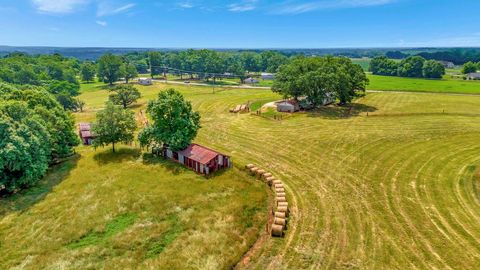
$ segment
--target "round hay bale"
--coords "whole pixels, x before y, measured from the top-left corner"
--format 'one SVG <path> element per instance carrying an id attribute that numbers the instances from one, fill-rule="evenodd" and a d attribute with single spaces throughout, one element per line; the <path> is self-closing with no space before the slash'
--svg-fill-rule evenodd
<path id="1" fill-rule="evenodd" d="M 286 217 L 286 213 L 282 212 L 275 212 L 274 215 L 275 218 L 281 218 L 285 219 Z"/>
<path id="2" fill-rule="evenodd" d="M 258 176 L 262 176 L 265 172 L 265 170 L 261 169 L 260 169 L 256 171 L 256 173 Z"/>
<path id="3" fill-rule="evenodd" d="M 278 202 L 278 206 L 280 207 L 283 206 L 288 207 L 288 202 Z"/>
<path id="4" fill-rule="evenodd" d="M 278 191 L 276 194 L 277 197 L 286 197 L 286 193 L 282 192 L 279 193 Z"/>
<path id="5" fill-rule="evenodd" d="M 282 184 L 274 184 L 274 187 L 277 188 L 284 188 L 284 185 Z"/>
<path id="6" fill-rule="evenodd" d="M 276 224 L 273 224 L 271 230 L 271 235 L 275 237 L 283 237 L 283 232 L 284 226 Z"/>
<path id="7" fill-rule="evenodd" d="M 272 185 L 272 180 L 268 178 L 269 179 L 265 179 L 264 182 L 270 186 Z"/>
<path id="8" fill-rule="evenodd" d="M 285 192 L 285 189 L 283 188 L 277 188 L 275 189 L 276 193 L 280 193 Z"/>
<path id="9" fill-rule="evenodd" d="M 256 173 L 259 169 L 256 167 L 252 167 L 254 168 L 250 168 L 250 171 L 254 176 Z"/>
<path id="10" fill-rule="evenodd" d="M 287 202 L 286 198 L 284 197 L 276 197 L 277 206 L 279 202 Z"/>
<path id="11" fill-rule="evenodd" d="M 276 209 L 277 212 L 281 212 L 286 214 L 287 217 L 289 213 L 288 208 L 289 207 L 285 207 L 283 206 L 281 207 L 277 207 L 277 211 Z"/>
<path id="12" fill-rule="evenodd" d="M 282 181 L 277 179 L 278 180 L 274 180 L 273 183 L 274 184 L 282 184 Z"/>
<path id="13" fill-rule="evenodd" d="M 256 166 L 252 164 L 248 164 L 244 167 L 247 169 L 251 169 L 252 168 Z"/>
<path id="14" fill-rule="evenodd" d="M 283 227 L 286 228 L 287 222 L 287 220 L 283 218 L 279 218 L 277 216 L 274 220 L 274 224 L 285 226 Z"/>
<path id="15" fill-rule="evenodd" d="M 272 177 L 272 174 L 267 172 L 268 173 L 264 173 L 263 176 L 265 179 L 269 179 L 267 178 Z"/>

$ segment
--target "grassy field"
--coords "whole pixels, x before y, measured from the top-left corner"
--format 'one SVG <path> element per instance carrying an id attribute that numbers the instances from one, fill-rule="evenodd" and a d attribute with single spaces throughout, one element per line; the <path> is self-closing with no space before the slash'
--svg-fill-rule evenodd
<path id="1" fill-rule="evenodd" d="M 358 64 L 358 65 L 362 66 L 362 67 L 364 71 L 368 71 L 369 69 L 370 64 L 371 60 L 370 58 L 353 58 L 351 59 L 354 64 Z"/>
<path id="2" fill-rule="evenodd" d="M 447 76 L 443 79 L 429 79 L 407 78 L 388 76 L 369 75 L 368 76 L 370 83 L 367 88 L 370 90 L 401 91 L 420 92 L 456 93 L 471 94 L 480 94 L 480 81 L 465 81 L 461 79 Z"/>
<path id="3" fill-rule="evenodd" d="M 480 111 L 480 97 L 437 94 L 399 93 L 368 93 L 366 97 L 356 100 L 351 108 L 328 107 L 311 113 L 299 113 L 280 122 L 248 114 L 230 114 L 228 108 L 250 101 L 254 103 L 276 100 L 280 97 L 266 90 L 246 89 L 216 89 L 215 94 L 210 87 L 176 86 L 202 114 L 202 128 L 196 141 L 231 154 L 237 164 L 254 163 L 273 172 L 284 181 L 292 210 L 290 226 L 284 239 L 267 238 L 240 269 L 327 269 L 346 268 L 375 269 L 476 269 L 480 263 Z M 257 227 L 265 219 L 262 210 L 255 214 L 254 224 L 247 230 L 243 217 L 251 215 L 250 207 L 266 208 L 265 191 L 236 168 L 210 181 L 202 180 L 192 173 L 163 162 L 142 162 L 137 151 L 125 147 L 120 158 L 114 158 L 108 151 L 79 148 L 81 157 L 58 185 L 43 199 L 25 210 L 6 213 L 0 221 L 0 269 L 12 266 L 70 268 L 82 265 L 111 268 L 121 265 L 132 266 L 139 262 L 140 268 L 176 268 L 180 266 L 209 269 L 226 268 L 243 253 L 258 231 Z M 98 85 L 85 92 L 81 98 L 87 101 L 87 112 L 77 115 L 78 120 L 91 120 L 95 111 L 101 108 L 108 93 Z M 144 109 L 146 101 L 168 86 L 157 84 L 151 87 L 140 87 L 144 97 L 134 110 Z M 105 170 L 114 172 L 113 176 L 104 175 Z"/>

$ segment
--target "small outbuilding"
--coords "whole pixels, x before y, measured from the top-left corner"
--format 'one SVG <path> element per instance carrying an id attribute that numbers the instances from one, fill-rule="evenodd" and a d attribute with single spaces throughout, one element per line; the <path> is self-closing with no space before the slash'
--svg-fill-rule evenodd
<path id="1" fill-rule="evenodd" d="M 466 75 L 466 79 L 469 80 L 480 80 L 480 73 L 478 72 L 474 73 L 470 73 Z"/>
<path id="2" fill-rule="evenodd" d="M 200 145 L 196 144 L 190 144 L 186 149 L 177 152 L 173 151 L 168 148 L 164 148 L 163 153 L 164 157 L 172 160 L 184 165 L 189 168 L 196 172 L 201 174 L 208 175 L 217 171 L 224 168 L 228 168 L 232 166 L 232 164 L 229 156 L 223 154 L 216 151 Z"/>
<path id="3" fill-rule="evenodd" d="M 251 77 L 250 77 L 246 79 L 245 78 L 244 83 L 249 84 L 255 84 L 259 83 L 259 81 Z"/>
<path id="4" fill-rule="evenodd" d="M 299 102 L 295 100 L 288 100 L 284 101 L 276 103 L 278 112 L 287 112 L 291 113 L 296 112 L 300 110 Z"/>
<path id="5" fill-rule="evenodd" d="M 94 138 L 95 140 L 95 136 L 93 133 L 91 129 L 91 124 L 89 123 L 79 123 L 79 135 L 84 145 L 92 145 Z"/>
<path id="6" fill-rule="evenodd" d="M 151 78 L 140 78 L 139 77 L 138 82 L 141 85 L 148 86 L 153 84 L 153 82 Z"/>
<path id="7" fill-rule="evenodd" d="M 261 73 L 261 78 L 264 80 L 275 80 L 275 74 L 269 73 Z"/>

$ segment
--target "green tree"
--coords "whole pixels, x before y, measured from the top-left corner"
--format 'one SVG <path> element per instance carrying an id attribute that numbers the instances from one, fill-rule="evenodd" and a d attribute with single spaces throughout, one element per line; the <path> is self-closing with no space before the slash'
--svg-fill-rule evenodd
<path id="1" fill-rule="evenodd" d="M 282 94 L 286 98 L 291 97 L 297 99 L 303 95 L 315 106 L 322 105 L 325 100 L 334 97 L 340 99 L 340 104 L 344 104 L 351 101 L 356 95 L 358 91 L 365 91 L 368 80 L 361 66 L 352 63 L 350 59 L 346 58 L 330 57 L 314 57 L 308 58 L 302 57 L 298 57 L 288 64 L 281 67 L 280 68 L 273 86 L 272 91 Z"/>
<path id="2" fill-rule="evenodd" d="M 78 136 L 74 130 L 74 120 L 71 114 L 64 111 L 53 95 L 40 87 L 24 86 L 20 88 L 0 83 L 0 191 L 4 187 L 9 191 L 28 186 L 36 182 L 44 175 L 49 164 L 58 158 L 64 157 L 72 153 L 73 149 L 79 142 Z"/>
<path id="3" fill-rule="evenodd" d="M 371 60 L 369 69 L 374 75 L 395 76 L 397 75 L 399 64 L 393 60 L 390 59 L 384 56 L 378 56 L 380 57 L 376 57 Z"/>
<path id="4" fill-rule="evenodd" d="M 125 75 L 124 73 L 125 69 L 123 67 L 123 61 L 121 57 L 110 54 L 106 54 L 101 56 L 98 62 L 98 78 L 102 80 L 103 82 L 111 85 Z"/>
<path id="5" fill-rule="evenodd" d="M 32 113 L 24 102 L 14 101 L 16 102 L 7 102 L 0 104 L 0 190 L 5 189 L 10 192 L 31 185 L 44 176 L 48 167 L 49 158 L 51 153 L 50 145 L 44 140 L 49 136 L 42 119 Z"/>
<path id="6" fill-rule="evenodd" d="M 61 93 L 65 93 L 73 97 L 78 96 L 80 93 L 80 86 L 66 81 L 52 81 L 48 86 L 48 91 L 53 94 L 57 95 Z"/>
<path id="7" fill-rule="evenodd" d="M 84 82 L 90 82 L 94 81 L 95 76 L 96 72 L 96 67 L 94 63 L 90 62 L 83 62 L 85 63 L 81 64 L 80 70 L 81 78 Z"/>
<path id="8" fill-rule="evenodd" d="M 124 65 L 125 69 L 124 75 L 125 81 L 128 84 L 130 80 L 135 78 L 138 76 L 138 72 L 136 66 L 133 64 L 129 63 Z"/>
<path id="9" fill-rule="evenodd" d="M 186 148 L 196 136 L 200 125 L 200 116 L 198 112 L 193 112 L 192 107 L 190 102 L 186 101 L 180 93 L 173 89 L 169 89 L 159 94 L 157 100 L 150 101 L 148 105 L 147 112 L 152 120 L 152 124 L 141 131 L 139 135 L 140 144 L 144 147 L 158 147 L 167 146 L 176 151 L 181 150 Z"/>
<path id="10" fill-rule="evenodd" d="M 81 111 L 79 112 L 83 112 L 84 108 L 86 104 L 85 101 L 81 100 L 77 98 L 76 101 L 77 106 L 76 104 L 76 107 Z"/>
<path id="11" fill-rule="evenodd" d="M 478 68 L 478 65 L 473 62 L 470 61 L 470 62 L 465 63 L 462 68 L 462 73 L 465 74 L 473 73 L 477 72 Z"/>
<path id="12" fill-rule="evenodd" d="M 107 102 L 105 109 L 96 114 L 96 120 L 92 126 L 92 130 L 96 137 L 93 142 L 95 147 L 106 146 L 112 143 L 112 151 L 115 152 L 115 144 L 121 142 L 127 144 L 133 141 L 136 124 L 134 114 L 132 111 L 126 110 L 119 106 L 114 105 L 112 102 Z"/>
<path id="13" fill-rule="evenodd" d="M 150 68 L 150 73 L 152 78 L 154 78 L 154 76 L 162 74 L 164 62 L 163 59 L 163 55 L 159 52 L 149 52 L 148 55 L 148 60 Z"/>
<path id="14" fill-rule="evenodd" d="M 399 65 L 398 74 L 401 77 L 412 77 L 419 78 L 423 77 L 423 67 L 425 60 L 423 57 L 417 56 L 411 56 L 401 61 Z"/>
<path id="15" fill-rule="evenodd" d="M 126 108 L 130 105 L 138 100 L 141 96 L 141 94 L 138 90 L 138 89 L 131 85 L 119 85 L 117 86 L 110 91 L 114 92 L 109 96 L 110 101 L 117 105 L 120 105 L 124 107 L 122 108 Z"/>
<path id="16" fill-rule="evenodd" d="M 445 68 L 440 62 L 433 60 L 428 60 L 424 62 L 423 69 L 423 76 L 426 78 L 442 78 L 442 77 L 445 73 Z"/>

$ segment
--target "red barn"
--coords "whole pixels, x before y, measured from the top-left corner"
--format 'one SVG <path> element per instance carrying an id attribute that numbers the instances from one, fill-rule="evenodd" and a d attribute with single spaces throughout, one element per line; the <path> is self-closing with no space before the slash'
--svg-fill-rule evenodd
<path id="1" fill-rule="evenodd" d="M 164 153 L 163 153 L 165 157 L 171 159 L 184 165 L 200 174 L 208 175 L 220 169 L 224 168 L 228 168 L 232 165 L 230 157 L 213 150 L 197 144 L 191 144 L 185 149 L 181 151 L 176 152 L 172 151 L 168 148 L 164 149 Z"/>
<path id="2" fill-rule="evenodd" d="M 91 129 L 91 124 L 89 123 L 80 123 L 79 126 L 79 135 L 84 145 L 90 145 L 93 143 L 93 139 L 95 139 L 95 137 L 92 132 Z"/>

